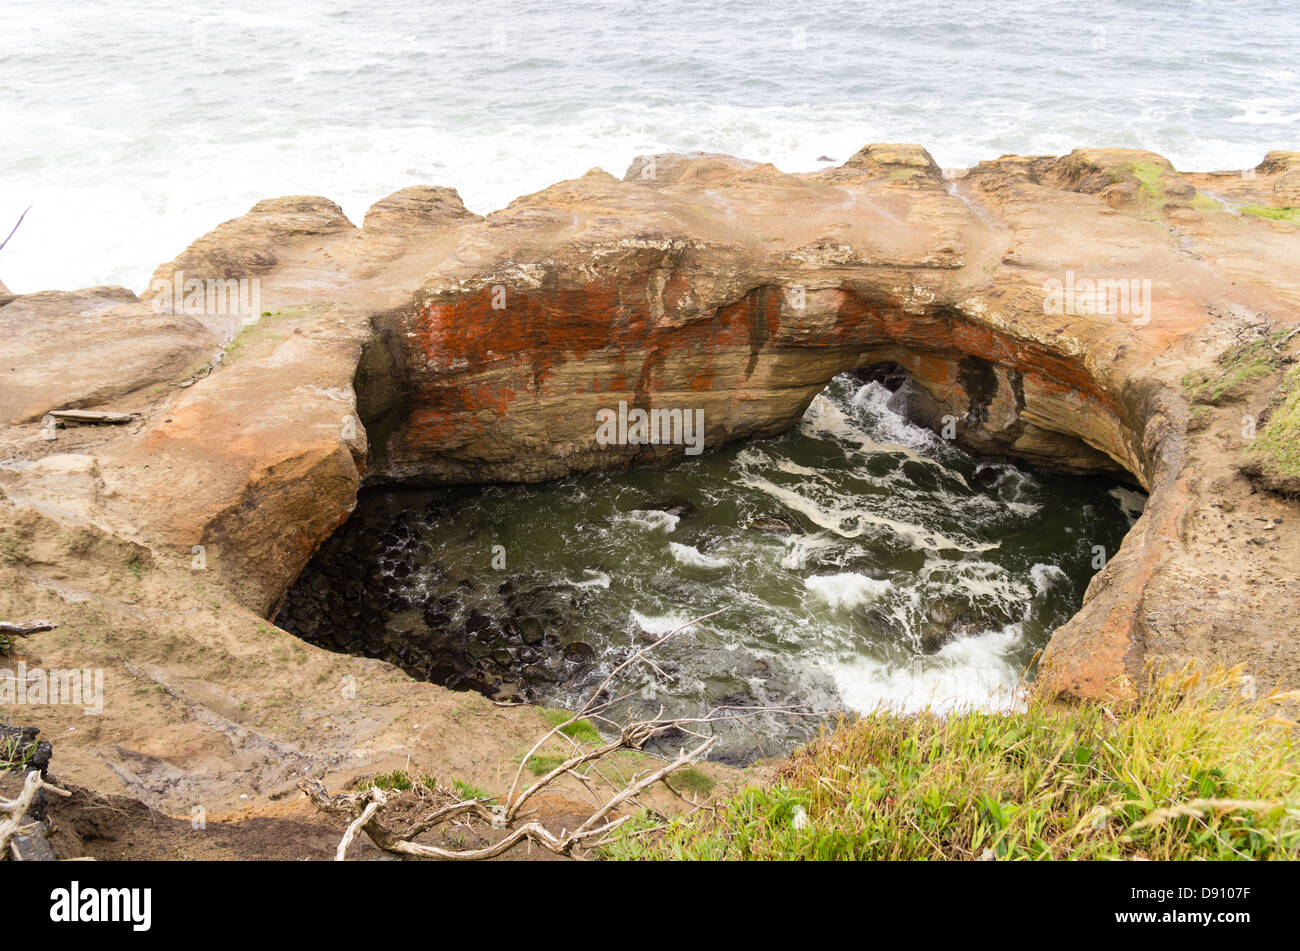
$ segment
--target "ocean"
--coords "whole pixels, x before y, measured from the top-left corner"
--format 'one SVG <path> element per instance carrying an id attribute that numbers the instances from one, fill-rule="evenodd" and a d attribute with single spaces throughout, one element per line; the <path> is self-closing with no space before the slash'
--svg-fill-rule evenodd
<path id="1" fill-rule="evenodd" d="M 1006 153 L 1058 153 L 1089 144 L 1151 149 L 1192 170 L 1251 167 L 1273 148 L 1296 148 L 1300 103 L 1300 4 L 1286 3 L 959 2 L 639 2 L 339 2 L 223 3 L 6 0 L 0 42 L 0 241 L 28 205 L 27 219 L 0 255 L 0 279 L 17 293 L 115 283 L 143 291 L 153 269 L 207 230 L 267 197 L 307 193 L 332 197 L 358 223 L 369 204 L 400 187 L 419 183 L 455 186 L 471 210 L 486 214 L 527 193 L 598 166 L 620 176 L 637 154 L 686 149 L 725 152 L 800 172 L 843 161 L 868 142 L 911 141 L 925 145 L 942 166 L 962 167 Z"/>

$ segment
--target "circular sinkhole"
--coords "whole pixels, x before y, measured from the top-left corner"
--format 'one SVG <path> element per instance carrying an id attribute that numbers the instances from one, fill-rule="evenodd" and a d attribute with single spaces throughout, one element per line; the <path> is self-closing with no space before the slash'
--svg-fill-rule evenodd
<path id="1" fill-rule="evenodd" d="M 612 668 L 659 635 L 703 614 L 722 612 L 683 631 L 655 651 L 609 716 L 698 716 L 721 707 L 743 710 L 790 706 L 806 714 L 864 711 L 882 704 L 908 709 L 1010 704 L 1020 679 L 1053 631 L 1079 609 L 1087 583 L 1139 515 L 1146 496 L 1105 478 L 1053 475 L 981 459 L 902 415 L 911 383 L 891 364 L 836 377 L 789 433 L 733 445 L 677 464 L 539 483 L 444 489 L 379 488 L 363 491 L 353 517 L 320 548 L 284 600 L 276 623 L 322 647 L 386 660 L 425 681 L 548 705 L 578 709 Z M 737 762 L 786 752 L 818 731 L 820 717 L 758 714 L 741 723 L 723 724 L 713 758 Z"/>

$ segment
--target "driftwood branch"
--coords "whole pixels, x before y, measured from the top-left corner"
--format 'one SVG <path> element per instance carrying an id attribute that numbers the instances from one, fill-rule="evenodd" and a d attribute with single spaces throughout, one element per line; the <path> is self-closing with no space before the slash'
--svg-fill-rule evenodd
<path id="1" fill-rule="evenodd" d="M 59 796 L 68 797 L 71 793 L 44 780 L 38 770 L 32 770 L 27 776 L 20 794 L 13 799 L 0 798 L 0 861 L 11 856 L 16 860 L 22 860 L 22 855 L 13 839 L 35 830 L 41 823 L 29 819 L 28 814 L 40 790 L 47 790 Z"/>
<path id="2" fill-rule="evenodd" d="M 320 781 L 304 779 L 298 785 L 319 810 L 351 818 L 336 852 L 336 860 L 342 860 L 358 834 L 364 831 L 374 844 L 385 851 L 414 857 L 464 861 L 489 859 L 503 854 L 523 842 L 530 842 L 558 855 L 579 858 L 583 851 L 603 842 L 633 817 L 616 813 L 640 794 L 672 774 L 703 758 L 717 741 L 717 736 L 703 736 L 691 727 L 727 720 L 737 720 L 756 714 L 752 710 L 739 714 L 711 712 L 707 717 L 669 719 L 660 717 L 624 723 L 617 738 L 587 750 L 562 732 L 563 728 L 589 715 L 608 723 L 612 722 L 599 714 L 618 700 L 600 701 L 607 688 L 622 674 L 643 659 L 647 653 L 687 627 L 713 616 L 717 611 L 684 624 L 637 651 L 615 667 L 575 715 L 547 732 L 522 758 L 504 806 L 491 807 L 479 799 L 467 799 L 440 787 L 431 791 L 417 784 L 409 795 L 440 800 L 429 812 L 399 832 L 384 821 L 383 810 L 394 800 L 378 786 L 358 792 L 330 796 Z M 594 770 L 601 759 L 619 750 L 641 750 L 649 740 L 671 730 L 679 730 L 702 739 L 698 745 L 634 781 L 618 784 L 601 777 L 614 791 L 603 803 L 578 769 L 584 766 Z M 557 835 L 535 820 L 512 826 L 525 802 L 564 775 L 574 775 L 594 797 L 597 805 L 575 830 Z M 413 840 L 445 822 L 464 818 L 484 821 L 507 832 L 495 843 L 480 849 L 449 849 Z M 575 753 L 516 795 L 524 764 L 549 740 L 559 735 L 573 743 Z"/>
<path id="3" fill-rule="evenodd" d="M 375 786 L 360 793 L 346 793 L 331 797 L 320 782 L 304 779 L 298 786 L 321 811 L 357 816 L 345 833 L 336 852 L 336 861 L 343 861 L 347 849 L 359 831 L 364 831 L 375 845 L 386 851 L 416 857 L 449 860 L 481 860 L 501 855 L 523 841 L 532 841 L 556 854 L 570 856 L 587 840 L 599 839 L 632 817 L 626 816 L 591 828 L 558 837 L 537 822 L 529 822 L 510 831 L 496 843 L 482 849 L 462 850 L 449 849 L 411 841 L 433 824 L 427 818 L 401 834 L 387 827 L 379 818 L 380 810 L 389 803 L 386 794 Z M 497 817 L 477 799 L 458 803 L 438 811 L 439 821 L 453 815 L 472 812 L 491 821 Z"/>
<path id="4" fill-rule="evenodd" d="M 98 424 L 120 425 L 132 422 L 138 414 L 130 413 L 120 413 L 85 410 L 53 410 L 45 415 L 63 423 Z"/>
<path id="5" fill-rule="evenodd" d="M 534 754 L 551 738 L 564 729 L 603 707 L 597 702 L 608 686 L 634 664 L 645 658 L 646 654 L 682 631 L 722 612 L 723 608 L 694 619 L 670 631 L 636 652 L 621 664 L 617 665 L 597 687 L 581 710 L 568 720 L 555 726 L 537 742 L 522 759 L 517 769 L 506 797 L 506 819 L 513 820 L 523 803 L 541 785 L 537 782 L 516 799 L 515 795 L 524 767 Z M 638 751 L 651 736 L 645 736 L 638 745 L 629 747 Z"/>
<path id="6" fill-rule="evenodd" d="M 8 235 L 3 242 L 0 242 L 0 250 L 2 250 L 16 232 L 25 218 L 25 216 L 30 210 L 32 206 L 29 205 L 22 213 Z"/>
<path id="7" fill-rule="evenodd" d="M 27 636 L 35 633 L 52 630 L 58 627 L 56 622 L 44 620 L 31 620 L 19 622 L 0 622 L 0 633 L 15 636 Z"/>
<path id="8" fill-rule="evenodd" d="M 616 813 L 654 785 L 666 781 L 671 774 L 703 759 L 719 738 L 702 732 L 705 727 L 725 721 L 744 723 L 754 717 L 767 715 L 822 716 L 782 707 L 742 708 L 725 705 L 716 707 L 703 716 L 664 718 L 662 707 L 655 718 L 628 722 L 620 726 L 601 714 L 627 697 L 600 700 L 616 679 L 641 661 L 655 668 L 645 655 L 681 631 L 720 612 L 715 611 L 675 628 L 634 653 L 612 670 L 577 713 L 548 731 L 523 756 L 503 805 L 491 806 L 479 799 L 467 799 L 441 786 L 431 789 L 415 783 L 410 792 L 388 793 L 378 787 L 331 796 L 319 781 L 304 778 L 298 785 L 319 810 L 351 818 L 335 856 L 341 861 L 359 833 L 364 832 L 377 847 L 395 854 L 446 860 L 482 860 L 502 855 L 522 842 L 534 843 L 555 854 L 574 858 L 611 840 L 611 835 L 633 817 Z M 596 802 L 593 810 L 573 831 L 556 834 L 535 820 L 514 826 L 524 804 L 565 774 L 576 778 Z M 700 740 L 697 746 L 643 775 L 615 783 L 598 771 L 600 760 L 620 750 L 641 750 L 652 738 L 675 730 Z M 476 820 L 507 831 L 497 842 L 480 849 L 449 849 L 413 840 L 446 822 Z M 524 766 L 551 738 L 567 739 L 575 753 L 516 794 Z M 619 731 L 617 738 L 589 748 L 562 732 L 565 727 L 589 717 Z M 427 805 L 424 812 L 402 830 L 392 829 L 383 816 L 385 807 L 412 797 Z M 593 772 L 613 790 L 603 801 L 580 768 Z"/>

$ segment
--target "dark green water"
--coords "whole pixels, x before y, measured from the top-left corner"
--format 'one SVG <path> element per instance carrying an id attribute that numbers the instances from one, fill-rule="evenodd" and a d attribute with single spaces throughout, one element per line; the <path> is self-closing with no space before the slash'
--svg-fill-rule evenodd
<path id="1" fill-rule="evenodd" d="M 887 409 L 891 395 L 881 385 L 840 377 L 816 400 L 798 427 L 783 437 L 741 444 L 674 465 L 530 486 L 493 486 L 461 491 L 400 491 L 367 494 L 353 519 L 320 552 L 287 600 L 281 624 L 327 646 L 388 658 L 425 679 L 562 706 L 578 707 L 610 668 L 659 634 L 720 608 L 722 613 L 677 635 L 653 654 L 659 670 L 643 667 L 618 692 L 633 691 L 615 714 L 699 714 L 718 707 L 794 706 L 804 711 L 865 710 L 883 702 L 907 708 L 1013 703 L 1013 687 L 1052 631 L 1077 609 L 1099 553 L 1113 554 L 1144 501 L 1141 495 L 1100 479 L 1049 476 L 1006 465 L 988 465 Z M 781 752 L 816 730 L 817 720 L 763 715 L 743 727 L 727 727 L 717 752 L 731 760 Z"/>

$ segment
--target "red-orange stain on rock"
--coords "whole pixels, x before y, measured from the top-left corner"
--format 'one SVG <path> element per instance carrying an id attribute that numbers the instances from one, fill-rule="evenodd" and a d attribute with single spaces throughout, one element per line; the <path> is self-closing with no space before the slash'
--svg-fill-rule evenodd
<path id="1" fill-rule="evenodd" d="M 908 314 L 889 302 L 865 300 L 847 287 L 822 292 L 812 316 L 786 308 L 790 318 L 782 325 L 786 291 L 779 286 L 760 286 L 710 312 L 695 313 L 688 271 L 653 268 L 628 274 L 601 277 L 584 285 L 504 290 L 504 298 L 490 286 L 432 302 L 418 314 L 414 328 L 425 366 L 410 368 L 412 404 L 408 440 L 427 449 L 462 445 L 484 430 L 487 413 L 501 421 L 521 395 L 554 397 L 579 392 L 581 388 L 555 373 L 566 362 L 598 355 L 590 393 L 637 393 L 644 402 L 661 389 L 685 387 L 700 393 L 718 388 L 741 390 L 762 351 L 775 346 L 861 350 L 893 344 L 907 351 L 909 369 L 920 377 L 956 388 L 956 362 L 969 354 L 1025 375 L 1044 392 L 1072 393 L 1117 412 L 1117 407 L 1077 360 L 971 322 L 952 310 Z M 719 379 L 715 358 L 719 351 L 749 351 L 736 379 Z"/>

